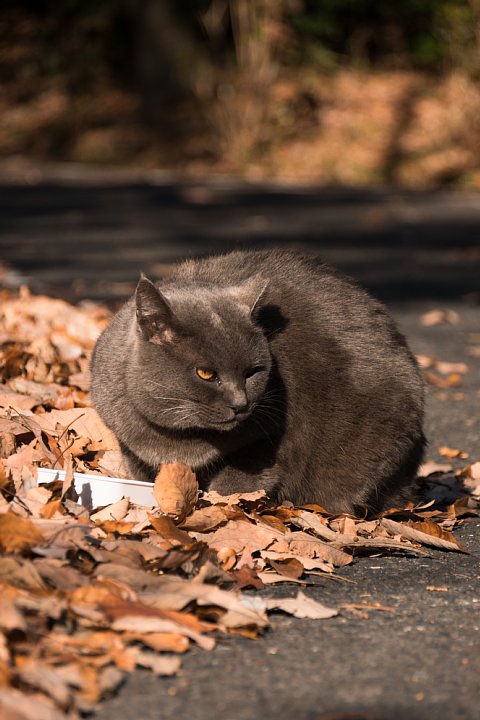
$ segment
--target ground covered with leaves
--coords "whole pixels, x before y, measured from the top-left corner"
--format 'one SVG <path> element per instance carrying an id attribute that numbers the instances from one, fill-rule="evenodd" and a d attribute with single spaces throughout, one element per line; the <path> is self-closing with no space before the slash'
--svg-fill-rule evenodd
<path id="1" fill-rule="evenodd" d="M 480 465 L 454 448 L 442 447 L 443 464 L 428 463 L 423 467 L 425 499 L 419 506 L 393 509 L 376 518 L 331 515 L 319 506 L 294 507 L 288 503 L 273 508 L 262 492 L 224 497 L 212 492 L 201 494 L 191 469 L 178 464 L 163 466 L 154 484 L 155 505 L 146 508 L 123 498 L 100 509 L 79 504 L 74 473 L 122 477 L 121 457 L 115 439 L 90 406 L 88 363 L 96 337 L 109 321 L 109 310 L 89 302 L 77 307 L 23 290 L 18 296 L 3 292 L 0 314 L 0 582 L 3 599 L 0 626 L 0 716 L 14 720 L 73 718 L 96 707 L 99 701 L 116 690 L 126 674 L 141 666 L 158 675 L 174 675 L 180 667 L 180 657 L 193 644 L 209 652 L 228 635 L 260 638 L 271 626 L 271 614 L 282 612 L 301 618 L 325 620 L 341 613 L 346 618 L 392 609 L 374 602 L 327 607 L 309 597 L 307 588 L 320 577 L 337 579 L 343 567 L 371 555 L 399 554 L 406 558 L 428 553 L 431 547 L 453 552 L 466 552 L 451 531 L 478 512 L 480 493 Z M 464 367 L 421 356 L 426 381 L 436 394 L 459 385 Z M 292 597 L 269 596 L 269 584 L 296 583 L 299 591 Z M 59 471 L 58 480 L 38 485 L 37 476 L 41 466 Z M 440 322 L 455 322 L 455 318 L 429 314 L 421 318 L 425 327 Z M 449 462 L 460 458 L 462 465 L 454 473 Z"/>

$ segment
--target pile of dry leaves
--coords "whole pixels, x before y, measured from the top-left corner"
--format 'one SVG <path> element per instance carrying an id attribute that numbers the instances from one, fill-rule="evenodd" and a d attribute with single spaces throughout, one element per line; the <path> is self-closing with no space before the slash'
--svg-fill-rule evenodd
<path id="1" fill-rule="evenodd" d="M 428 547 L 464 551 L 450 532 L 464 517 L 476 514 L 480 492 L 480 463 L 473 463 L 455 476 L 443 467 L 430 467 L 430 496 L 450 500 L 439 508 L 432 501 L 408 510 L 393 510 L 376 519 L 330 515 L 318 506 L 294 507 L 288 503 L 272 508 L 262 492 L 224 497 L 212 492 L 200 494 L 192 470 L 178 464 L 163 466 L 153 488 L 158 505 L 151 507 L 135 506 L 126 497 L 106 507 L 89 509 L 78 503 L 72 472 L 118 476 L 122 474 L 121 459 L 115 440 L 90 406 L 88 360 L 95 339 L 110 317 L 102 306 L 87 305 L 77 309 L 60 300 L 31 296 L 24 290 L 16 297 L 3 293 L 0 314 L 0 589 L 2 600 L 0 619 L 0 716 L 20 720 L 52 720 L 77 717 L 117 687 L 125 674 L 140 666 L 160 675 L 172 675 L 180 666 L 179 656 L 193 643 L 210 651 L 226 632 L 255 638 L 269 626 L 269 613 L 281 611 L 302 618 L 328 618 L 356 607 L 328 609 L 299 590 L 296 597 L 272 598 L 266 593 L 242 593 L 245 588 L 263 589 L 272 583 L 314 584 L 362 555 L 391 553 L 420 554 Z M 37 486 L 37 467 L 65 470 L 65 479 Z M 462 482 L 470 496 L 455 499 Z"/>

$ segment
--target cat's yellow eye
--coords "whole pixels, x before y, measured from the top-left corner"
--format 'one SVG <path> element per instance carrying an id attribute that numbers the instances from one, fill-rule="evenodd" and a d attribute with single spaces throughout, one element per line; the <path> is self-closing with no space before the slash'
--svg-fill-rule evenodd
<path id="1" fill-rule="evenodd" d="M 199 378 L 206 381 L 211 381 L 215 379 L 217 377 L 215 372 L 213 370 L 202 368 L 196 368 L 196 373 Z"/>

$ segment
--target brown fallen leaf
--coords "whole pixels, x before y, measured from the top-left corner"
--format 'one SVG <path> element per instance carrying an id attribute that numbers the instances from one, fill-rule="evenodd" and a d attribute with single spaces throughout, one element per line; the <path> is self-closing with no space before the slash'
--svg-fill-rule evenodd
<path id="1" fill-rule="evenodd" d="M 335 547 L 304 532 L 293 532 L 285 540 L 284 545 L 280 542 L 275 543 L 270 549 L 282 552 L 289 551 L 297 555 L 304 555 L 308 557 L 315 557 L 332 564 L 335 567 L 342 567 L 352 563 L 352 556 Z"/>
<path id="2" fill-rule="evenodd" d="M 152 652 L 143 651 L 138 653 L 136 660 L 137 665 L 152 670 L 153 673 L 158 676 L 170 676 L 176 674 L 180 667 L 180 660 L 175 657 L 170 657 L 160 656 Z"/>
<path id="3" fill-rule="evenodd" d="M 478 359 L 480 358 L 480 345 L 472 345 L 468 347 L 466 351 L 468 356 Z"/>
<path id="4" fill-rule="evenodd" d="M 119 521 L 123 519 L 128 511 L 129 505 L 129 498 L 122 498 L 111 505 L 109 505 L 96 512 L 90 516 L 92 521 L 96 523 L 101 523 L 105 521 Z"/>
<path id="5" fill-rule="evenodd" d="M 169 543 L 167 544 L 174 546 L 178 545 L 187 547 L 192 545 L 197 541 L 183 529 L 179 528 L 168 515 L 155 515 L 152 513 L 148 513 L 149 522 L 159 535 Z M 182 527 L 185 528 L 185 523 Z"/>
<path id="6" fill-rule="evenodd" d="M 68 592 L 82 586 L 89 581 L 75 568 L 68 565 L 65 561 L 53 558 L 38 558 L 32 562 L 35 569 L 43 580 L 51 587 L 64 592 Z"/>
<path id="7" fill-rule="evenodd" d="M 264 571 L 262 572 L 258 572 L 258 576 L 265 585 L 270 585 L 284 583 L 288 582 L 306 586 L 310 583 L 306 580 L 298 578 L 288 577 L 286 575 L 280 574 L 274 571 Z"/>
<path id="8" fill-rule="evenodd" d="M 0 717 L 4 720 L 65 720 L 65 713 L 59 708 L 54 706 L 54 704 L 48 697 L 37 695 L 28 695 L 16 689 L 3 687 L 5 688 L 0 688 Z"/>
<path id="9" fill-rule="evenodd" d="M 71 690 L 65 680 L 57 669 L 44 663 L 31 659 L 20 669 L 19 676 L 22 682 L 31 687 L 40 690 L 53 699 L 61 709 L 66 710 L 71 700 Z"/>
<path id="10" fill-rule="evenodd" d="M 32 561 L 18 556 L 4 555 L 0 560 L 0 582 L 8 581 L 17 588 L 34 591 L 45 591 L 46 587 Z"/>
<path id="11" fill-rule="evenodd" d="M 226 505 L 209 505 L 209 506 L 197 509 L 192 512 L 181 525 L 184 530 L 200 532 L 204 533 L 215 529 L 224 524 L 229 520 L 243 515 L 242 511 L 238 508 L 230 507 Z"/>
<path id="12" fill-rule="evenodd" d="M 458 313 L 452 310 L 445 310 L 436 309 L 429 311 L 420 316 L 420 321 L 423 326 L 428 327 L 444 323 L 449 323 L 455 325 L 459 324 L 460 318 Z"/>
<path id="13" fill-rule="evenodd" d="M 341 605 L 339 609 L 344 610 L 364 619 L 369 619 L 368 611 L 377 611 L 391 613 L 395 613 L 395 608 L 393 607 L 381 605 L 380 603 L 368 603 L 365 602 L 361 603 L 346 603 Z"/>
<path id="14" fill-rule="evenodd" d="M 465 548 L 454 538 L 452 534 L 442 530 L 438 524 L 430 520 L 426 520 L 419 523 L 406 524 L 397 522 L 386 518 L 381 519 L 381 525 L 387 529 L 393 535 L 399 535 L 409 540 L 415 541 L 425 545 L 452 551 L 466 552 Z"/>
<path id="15" fill-rule="evenodd" d="M 326 523 L 322 522 L 321 518 L 314 513 L 303 510 L 294 516 L 292 518 L 292 523 L 297 526 L 305 530 L 312 530 L 320 538 L 328 541 L 337 539 L 337 534 L 334 530 L 330 529 Z"/>
<path id="16" fill-rule="evenodd" d="M 261 524 L 269 526 L 282 533 L 286 533 L 287 529 L 282 519 L 272 514 L 263 513 L 260 515 L 256 513 L 253 513 L 248 516 L 254 519 Z"/>
<path id="17" fill-rule="evenodd" d="M 234 549 L 229 547 L 220 547 L 217 551 L 217 557 L 224 571 L 228 571 L 232 569 L 235 565 L 237 561 L 236 553 Z"/>
<path id="18" fill-rule="evenodd" d="M 5 459 L 3 463 L 13 480 L 17 491 L 23 488 L 27 489 L 35 484 L 35 480 L 36 474 L 35 465 L 42 460 L 43 454 L 35 448 L 33 442 L 28 445 L 24 445 L 18 448 L 15 452 Z"/>
<path id="19" fill-rule="evenodd" d="M 240 569 L 233 570 L 231 574 L 235 580 L 238 588 L 241 589 L 248 587 L 252 587 L 256 589 L 262 589 L 264 585 L 253 568 L 247 565 L 243 565 Z"/>
<path id="20" fill-rule="evenodd" d="M 427 356 L 423 354 L 416 354 L 415 356 L 418 364 L 419 366 L 422 370 L 433 367 L 435 363 L 435 361 L 433 357 Z"/>
<path id="21" fill-rule="evenodd" d="M 221 615 L 222 627 L 235 628 L 242 626 L 256 626 L 261 629 L 268 625 L 268 621 L 264 613 L 264 601 L 255 604 L 255 599 L 233 590 L 224 590 L 216 586 L 200 582 L 191 582 L 172 577 L 165 577 L 158 587 L 140 594 L 141 599 L 150 606 L 161 608 L 175 607 L 180 608 L 185 607 L 194 601 L 198 606 L 211 608 L 215 606 L 228 612 L 228 616 L 224 614 Z"/>
<path id="22" fill-rule="evenodd" d="M 0 586 L 2 601 L 2 611 L 0 615 L 0 627 L 2 631 L 7 631 L 18 630 L 25 631 L 27 626 L 26 622 L 19 608 L 17 608 L 16 602 L 20 594 L 20 592 L 13 586 L 7 583 L 1 583 Z"/>
<path id="23" fill-rule="evenodd" d="M 11 512 L 0 514 L 0 548 L 5 552 L 12 552 L 21 551 L 31 547 L 42 543 L 44 539 L 41 532 L 31 521 L 26 518 L 21 517 Z"/>
<path id="24" fill-rule="evenodd" d="M 451 373 L 459 373 L 464 374 L 468 372 L 468 367 L 467 363 L 459 362 L 435 361 L 435 367 L 437 371 L 444 375 L 448 375 Z"/>
<path id="25" fill-rule="evenodd" d="M 66 428 L 75 431 L 79 437 L 85 437 L 94 439 L 97 441 L 102 440 L 105 450 L 118 450 L 118 444 L 114 435 L 104 424 L 95 410 L 91 407 L 86 407 L 82 408 L 75 408 L 67 410 L 53 410 L 42 415 L 35 415 L 35 420 L 40 426 L 43 431 L 53 435 L 58 435 L 64 432 Z"/>
<path id="26" fill-rule="evenodd" d="M 33 397 L 14 392 L 8 388 L 0 388 L 0 412 L 2 415 L 4 410 L 12 409 L 18 412 L 29 411 L 37 405 L 38 405 L 38 401 Z"/>
<path id="27" fill-rule="evenodd" d="M 161 632 L 157 633 L 140 634 L 130 633 L 123 634 L 127 640 L 132 640 L 142 644 L 158 652 L 169 652 L 184 653 L 189 649 L 190 645 L 189 639 L 180 633 L 170 632 Z"/>
<path id="28" fill-rule="evenodd" d="M 184 520 L 193 510 L 198 497 L 198 484 L 195 475 L 189 466 L 180 463 L 172 463 L 162 465 L 155 479 L 153 492 L 161 511 L 168 515 L 170 515 L 180 521 Z"/>
<path id="29" fill-rule="evenodd" d="M 132 611 L 132 614 L 126 614 L 116 618 L 111 621 L 111 627 L 116 631 L 145 634 L 145 633 L 178 632 L 179 626 L 174 620 L 152 614 L 136 613 Z M 215 639 L 204 636 L 197 631 L 187 627 L 183 627 L 182 631 L 187 637 L 195 641 L 198 646 L 206 650 L 211 650 L 215 645 Z"/>
<path id="30" fill-rule="evenodd" d="M 218 504 L 229 508 L 237 506 L 247 507 L 251 510 L 258 509 L 264 505 L 266 498 L 266 494 L 264 490 L 241 493 L 235 493 L 227 496 L 221 495 L 216 491 L 203 492 L 202 499 L 207 502 L 213 505 Z"/>
<path id="31" fill-rule="evenodd" d="M 244 520 L 233 520 L 212 533 L 195 535 L 197 539 L 205 541 L 212 548 L 220 551 L 225 548 L 229 548 L 239 555 L 246 547 L 250 547 L 256 550 L 262 550 L 269 546 L 275 539 L 284 537 L 282 533 L 266 525 L 261 525 L 253 523 L 246 519 Z"/>
<path id="32" fill-rule="evenodd" d="M 439 388 L 445 388 L 456 387 L 462 384 L 462 375 L 459 373 L 450 373 L 444 377 L 441 377 L 430 371 L 426 371 L 424 374 L 424 378 L 426 382 Z"/>
<path id="33" fill-rule="evenodd" d="M 439 454 L 443 457 L 450 459 L 459 458 L 465 459 L 469 457 L 469 454 L 464 451 L 460 449 L 456 449 L 445 446 L 439 447 Z"/>
<path id="34" fill-rule="evenodd" d="M 480 461 L 472 463 L 462 470 L 461 473 L 462 476 L 471 478 L 472 480 L 480 482 Z"/>
<path id="35" fill-rule="evenodd" d="M 269 562 L 272 568 L 278 573 L 290 579 L 299 579 L 302 575 L 304 571 L 304 567 L 300 560 L 294 557 L 290 557 L 290 558 L 274 560 L 270 558 Z"/>
<path id="36" fill-rule="evenodd" d="M 447 473 L 453 470 L 453 466 L 451 464 L 443 463 L 438 463 L 434 461 L 425 461 L 420 467 L 418 471 L 418 477 L 427 477 L 434 474 L 439 473 Z"/>
<path id="37" fill-rule="evenodd" d="M 271 598 L 267 600 L 267 608 L 270 610 L 280 610 L 298 618 L 321 619 L 327 619 L 338 615 L 338 610 L 326 607 L 311 598 L 308 597 L 300 590 L 295 598 Z"/>
<path id="38" fill-rule="evenodd" d="M 446 592 L 450 589 L 448 587 L 444 586 L 436 586 L 428 585 L 427 587 L 426 585 L 426 590 L 434 592 Z"/>
<path id="39" fill-rule="evenodd" d="M 332 563 L 329 563 L 320 558 L 311 557 L 285 552 L 276 552 L 272 550 L 267 550 L 265 551 L 261 551 L 260 556 L 273 566 L 273 563 L 278 563 L 284 561 L 290 561 L 292 560 L 300 563 L 304 570 L 304 571 L 319 570 L 328 573 L 334 573 L 334 567 Z"/>
<path id="40" fill-rule="evenodd" d="M 338 532 L 343 535 L 348 535 L 355 536 L 357 533 L 357 524 L 353 518 L 349 516 L 342 516 L 330 522 L 330 527 L 334 530 Z"/>

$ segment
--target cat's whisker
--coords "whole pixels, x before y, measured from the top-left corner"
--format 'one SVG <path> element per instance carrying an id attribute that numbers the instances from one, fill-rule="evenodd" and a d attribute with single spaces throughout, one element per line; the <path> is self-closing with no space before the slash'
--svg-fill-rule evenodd
<path id="1" fill-rule="evenodd" d="M 185 409 L 185 406 L 182 405 L 180 406 L 166 408 L 158 412 L 159 416 L 171 414 Z"/>
<path id="2" fill-rule="evenodd" d="M 154 399 L 158 399 L 176 401 L 183 401 L 186 399 L 178 397 L 158 396 L 152 395 L 153 400 Z"/>
<path id="3" fill-rule="evenodd" d="M 252 422 L 256 425 L 266 438 L 272 446 L 274 446 L 274 442 L 273 440 L 267 432 L 264 427 L 261 423 L 258 418 L 252 417 Z"/>
<path id="4" fill-rule="evenodd" d="M 264 394 L 260 399 L 258 404 L 265 404 L 268 402 L 273 401 L 281 405 L 287 406 L 287 401 L 282 392 L 274 389 L 266 392 Z"/>
<path id="5" fill-rule="evenodd" d="M 273 408 L 266 408 L 260 405 L 256 409 L 257 419 L 260 420 L 259 416 L 264 417 L 268 421 L 272 423 L 275 428 L 280 429 L 282 425 L 280 417 L 276 414 L 268 411 Z"/>
<path id="6" fill-rule="evenodd" d="M 196 419 L 196 414 L 194 413 L 190 413 L 188 414 L 183 416 L 177 419 L 173 422 L 173 425 L 176 426 L 180 427 L 184 424 L 186 420 L 189 420 Z"/>

